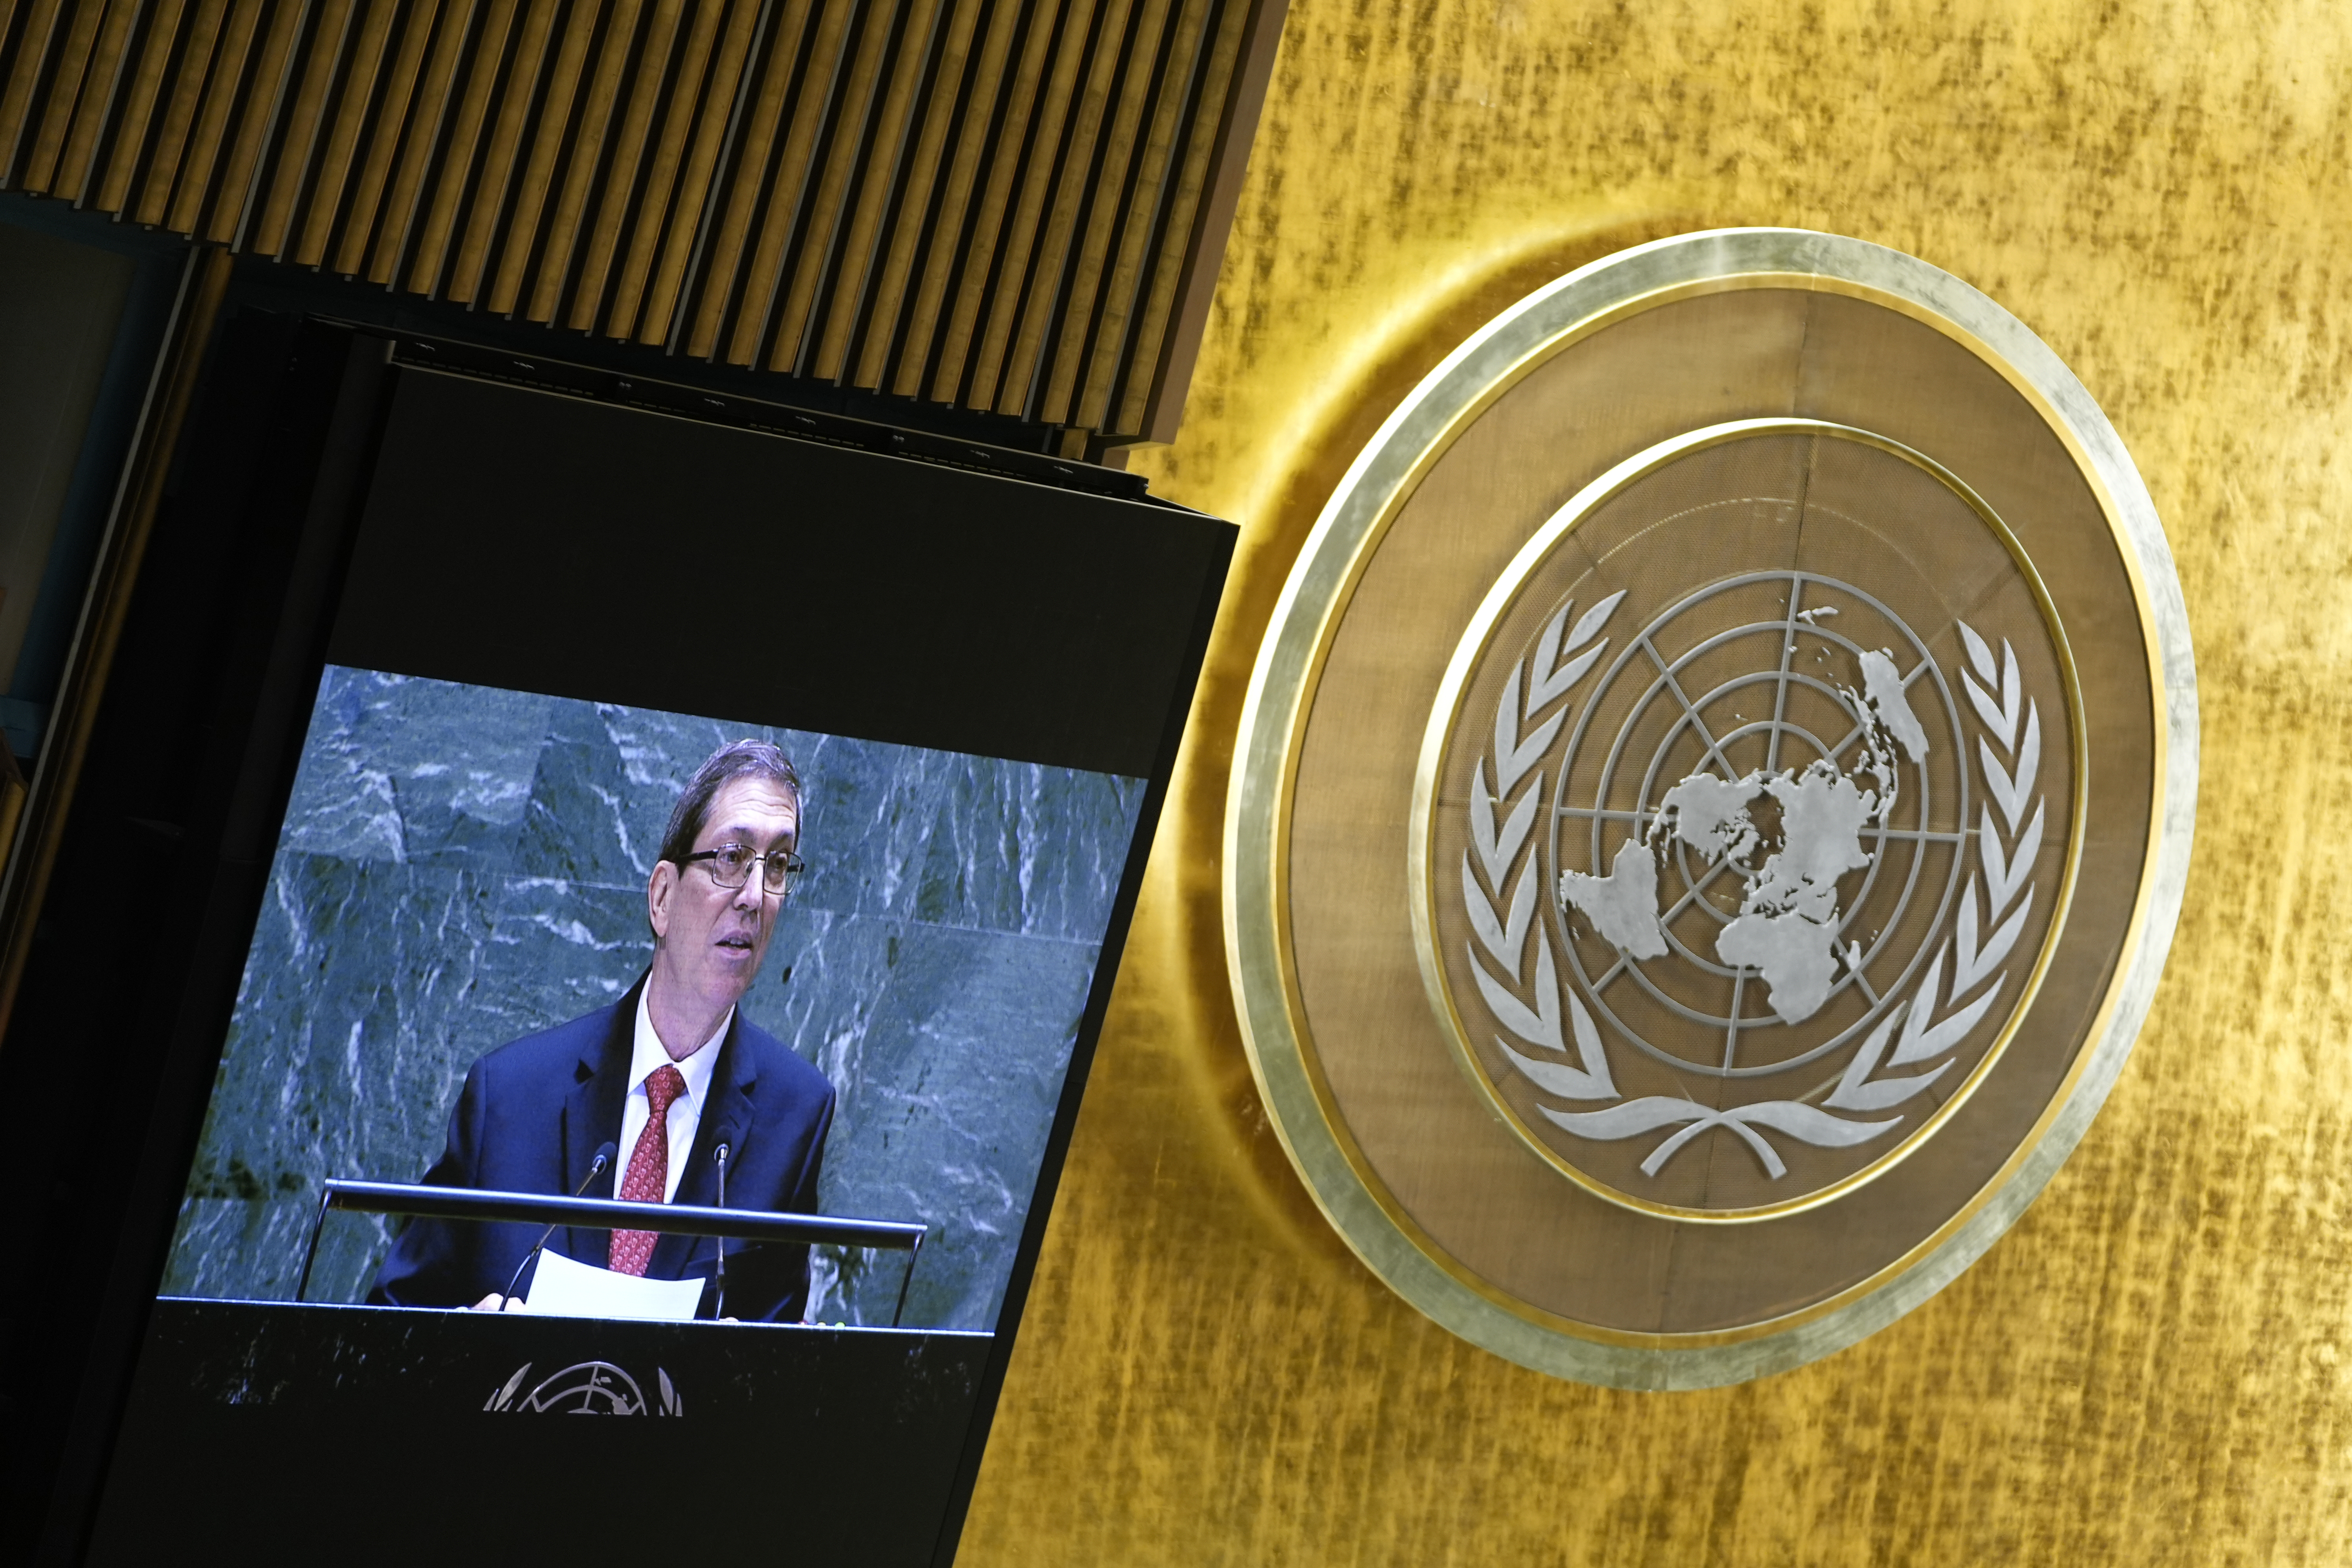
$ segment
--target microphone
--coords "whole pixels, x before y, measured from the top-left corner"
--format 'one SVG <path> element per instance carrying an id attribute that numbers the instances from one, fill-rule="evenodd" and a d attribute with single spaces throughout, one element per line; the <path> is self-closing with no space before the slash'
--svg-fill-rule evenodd
<path id="1" fill-rule="evenodd" d="M 714 1276 L 715 1290 L 713 1321 L 722 1321 L 724 1317 L 725 1267 L 724 1250 L 727 1238 L 714 1237 L 715 1254 Z M 731 1151 L 728 1142 L 720 1142 L 713 1152 L 717 1172 L 717 1207 L 726 1208 L 726 1169 Z"/>
<path id="2" fill-rule="evenodd" d="M 588 1173 L 572 1195 L 578 1198 L 611 1165 L 617 1152 L 616 1142 L 607 1141 L 596 1151 Z M 524 1271 L 543 1248 L 558 1222 L 551 1222 L 520 1264 L 509 1280 L 499 1310 L 505 1310 Z"/>

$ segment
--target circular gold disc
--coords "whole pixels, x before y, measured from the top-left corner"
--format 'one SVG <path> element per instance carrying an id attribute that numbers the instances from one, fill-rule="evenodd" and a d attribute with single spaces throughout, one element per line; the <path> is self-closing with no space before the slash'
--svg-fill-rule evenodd
<path id="1" fill-rule="evenodd" d="M 2129 458 L 2081 386 L 2013 317 L 1925 263 L 1858 242 L 1787 231 L 1726 231 L 1646 246 L 1570 275 L 1491 324 L 1421 386 L 1349 473 L 1295 569 L 1255 674 L 1228 815 L 1227 942 L 1254 1067 L 1286 1149 L 1341 1234 L 1393 1288 L 1453 1331 L 1533 1367 L 1614 1386 L 1702 1386 L 1777 1371 L 1850 1342 L 1924 1299 L 1990 1245 L 2079 1139 L 2137 1031 L 2177 912 L 2195 779 L 2194 675 L 2169 552 Z"/>

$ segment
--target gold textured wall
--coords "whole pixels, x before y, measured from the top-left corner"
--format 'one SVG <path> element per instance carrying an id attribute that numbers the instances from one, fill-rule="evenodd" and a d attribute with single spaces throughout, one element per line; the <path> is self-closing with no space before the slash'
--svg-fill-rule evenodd
<path id="1" fill-rule="evenodd" d="M 1295 0 L 1181 438 L 1147 460 L 1160 492 L 1238 521 L 1244 544 L 971 1511 L 963 1561 L 975 1564 L 2310 1563 L 2352 1562 L 2352 526 L 2347 503 L 2352 11 L 2336 4 L 1598 3 L 1593 0 Z M 1980 1264 L 1926 1307 L 1856 1348 L 1763 1383 L 1710 1394 L 1635 1396 L 1548 1381 L 1451 1339 L 1386 1292 L 1319 1220 L 1259 1112 L 1235 1028 L 1219 938 L 1217 845 L 1230 748 L 1250 662 L 1284 574 L 1336 477 L 1396 400 L 1465 333 L 1531 287 L 1595 256 L 1663 233 L 1733 224 L 1795 225 L 1853 235 L 1918 254 L 1986 289 L 2049 341 L 2098 397 L 2140 463 L 2172 539 L 2195 628 L 2203 718 L 2202 795 L 2186 911 L 2151 1021 L 2105 1112 L 2045 1195 Z"/>

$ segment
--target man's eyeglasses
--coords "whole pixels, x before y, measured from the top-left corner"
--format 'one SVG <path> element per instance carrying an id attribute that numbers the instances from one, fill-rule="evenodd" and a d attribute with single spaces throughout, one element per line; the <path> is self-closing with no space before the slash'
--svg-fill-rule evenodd
<path id="1" fill-rule="evenodd" d="M 683 863 L 707 862 L 709 876 L 718 888 L 738 890 L 746 885 L 754 866 L 759 866 L 765 893 L 787 898 L 807 866 L 790 850 L 775 849 L 763 855 L 755 853 L 749 846 L 729 842 L 709 850 L 691 853 L 683 858 Z"/>

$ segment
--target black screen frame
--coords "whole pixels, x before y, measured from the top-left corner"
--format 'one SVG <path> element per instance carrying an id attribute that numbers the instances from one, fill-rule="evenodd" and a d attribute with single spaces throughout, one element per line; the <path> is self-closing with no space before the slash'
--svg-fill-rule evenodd
<path id="1" fill-rule="evenodd" d="M 366 605 L 346 587 L 403 377 L 452 377 L 446 345 L 411 344 L 379 330 L 247 309 L 230 318 L 215 343 L 98 720 L 4 1059 L 20 1068 L 92 1020 L 92 1000 L 115 981 L 98 1026 L 94 1124 L 36 1157 L 89 1165 L 88 1176 L 47 1210 L 33 1247 L 75 1283 L 12 1327 L 16 1356 L 37 1336 L 51 1347 L 53 1368 L 19 1420 L 51 1423 L 54 1444 L 16 1483 L 52 1482 L 32 1498 L 42 1561 L 73 1562 L 86 1548 L 206 1104 L 319 679 L 330 661 L 546 690 L 551 682 L 425 668 L 432 659 L 397 652 L 380 616 L 371 642 L 353 638 L 342 610 Z M 1231 525 L 1163 504 L 935 465 L 660 413 L 605 408 L 588 416 L 657 420 L 686 439 L 777 442 L 829 464 L 880 464 L 1006 509 L 1044 507 L 1112 536 L 1181 542 L 1170 560 L 1193 574 L 1183 613 L 1169 623 L 1163 710 L 1122 716 L 1115 745 L 1046 725 L 1021 745 L 990 752 L 1080 766 L 1148 760 L 1146 791 L 932 1557 L 951 1561 L 1020 1321 L 1234 545 Z M 171 894 L 131 973 L 99 950 L 121 916 L 100 871 L 128 841 L 153 858 Z M 1118 620 L 1118 565 L 1154 558 L 1112 550 L 1084 561 L 1036 563 L 1097 574 L 1058 587 Z M 905 726 L 842 723 L 838 713 L 724 715 L 935 745 Z M 555 389 L 499 391 L 580 415 L 594 406 Z M 968 526 L 976 540 L 1004 522 L 984 504 Z"/>

